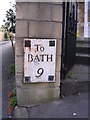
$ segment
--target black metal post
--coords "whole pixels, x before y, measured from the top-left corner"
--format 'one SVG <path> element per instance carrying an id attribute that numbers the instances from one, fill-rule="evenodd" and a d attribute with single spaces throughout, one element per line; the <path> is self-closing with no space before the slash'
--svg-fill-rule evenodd
<path id="1" fill-rule="evenodd" d="M 64 64 L 65 62 L 64 66 L 64 70 L 63 79 L 65 79 L 65 77 L 67 69 L 67 64 L 66 60 L 67 56 L 67 42 L 68 30 L 68 25 L 69 13 L 69 2 L 67 2 L 67 6 L 66 19 L 66 27 L 65 40 L 65 57 L 64 61 L 65 59 Z"/>

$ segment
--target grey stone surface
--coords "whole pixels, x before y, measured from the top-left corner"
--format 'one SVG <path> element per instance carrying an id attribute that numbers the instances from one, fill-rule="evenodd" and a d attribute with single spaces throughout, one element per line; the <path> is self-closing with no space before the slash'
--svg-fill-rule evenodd
<path id="1" fill-rule="evenodd" d="M 16 55 L 19 56 L 23 56 L 24 48 L 24 44 L 23 46 L 24 40 L 23 38 L 16 38 L 16 43 L 15 50 L 16 48 L 15 52 L 16 50 Z"/>
<path id="2" fill-rule="evenodd" d="M 30 88 L 25 87 L 23 88 L 17 87 L 17 92 L 18 90 L 17 95 L 17 99 L 19 107 L 20 106 L 26 106 L 37 105 L 41 103 L 45 103 L 45 102 L 54 100 L 55 99 L 59 99 L 60 95 L 59 97 L 60 93 L 60 88 L 58 87 L 50 87 L 46 88 L 48 87 L 44 88 L 43 87 L 39 88 L 41 87 L 36 88 L 32 88 L 28 87 Z"/>
<path id="3" fill-rule="evenodd" d="M 52 103 L 41 104 L 40 106 L 34 107 L 29 109 L 29 113 L 31 118 L 88 118 L 88 93 L 82 93 L 84 94 L 70 96 L 62 99 L 58 101 L 50 102 Z"/>
<path id="4" fill-rule="evenodd" d="M 35 20 L 39 21 L 43 20 L 41 21 L 57 21 L 62 22 L 62 4 L 60 5 L 61 4 L 54 5 L 56 4 L 42 3 L 29 3 L 31 4 L 27 3 L 22 3 L 24 4 L 20 3 L 17 3 L 17 14 L 16 19 L 18 19 L 25 20 L 23 19 L 28 20 L 33 20 L 37 21 Z"/>
<path id="5" fill-rule="evenodd" d="M 23 73 L 24 69 L 23 62 L 24 64 L 24 56 L 17 56 L 16 59 L 15 67 L 16 69 L 16 73 Z"/>
<path id="6" fill-rule="evenodd" d="M 74 65 L 72 69 L 73 72 L 77 74 L 83 74 L 81 75 L 85 74 L 88 74 L 90 72 L 88 68 L 90 67 L 86 65 Z M 78 69 L 77 70 L 77 68 L 78 68 Z"/>
<path id="7" fill-rule="evenodd" d="M 89 80 L 89 73 L 88 72 L 89 66 L 83 65 L 74 65 L 72 69 L 71 68 L 72 74 L 69 79 L 68 75 L 67 74 L 66 79 L 61 81 L 62 84 L 61 89 L 61 94 L 65 96 L 72 95 L 72 94 L 76 94 L 84 92 L 88 92 L 89 88 L 90 81 Z"/>
<path id="8" fill-rule="evenodd" d="M 56 56 L 56 71 L 59 72 L 60 72 L 61 66 L 61 56 Z"/>
<path id="9" fill-rule="evenodd" d="M 49 4 L 37 3 L 33 3 L 27 4 L 29 3 L 22 3 L 24 4 L 20 3 L 17 3 L 17 17 L 16 15 L 17 19 L 21 19 L 21 20 L 25 19 L 30 20 L 35 20 L 36 22 L 36 20 L 51 21 L 52 10 L 51 7 L 53 7 Z"/>
<path id="10" fill-rule="evenodd" d="M 56 56 L 57 56 L 61 55 L 62 43 L 62 39 L 60 38 L 61 39 L 56 39 L 57 44 L 56 51 Z"/>
<path id="11" fill-rule="evenodd" d="M 23 73 L 16 73 L 16 85 L 19 86 L 23 86 Z"/>
<path id="12" fill-rule="evenodd" d="M 25 115 L 27 115 L 27 118 L 60 118 L 58 119 L 63 118 L 65 119 L 66 118 L 70 119 L 68 118 L 82 118 L 84 119 L 89 117 L 88 112 L 89 114 L 88 107 L 88 101 L 89 101 L 88 97 L 88 93 L 82 93 L 84 94 L 74 95 L 70 96 L 59 100 L 57 100 L 43 104 L 41 104 L 37 106 L 28 107 L 26 111 L 26 108 L 24 108 L 24 110 L 22 106 L 21 108 L 19 107 L 18 107 L 19 109 L 17 110 L 21 109 L 23 109 L 19 111 L 17 112 L 20 113 L 22 112 L 21 111 L 23 112 L 22 113 L 24 113 L 25 110 Z M 20 114 L 22 115 L 20 116 L 18 117 L 24 116 L 23 115 L 23 114 Z M 28 115 L 27 113 L 28 110 Z"/>
<path id="13" fill-rule="evenodd" d="M 28 109 L 24 107 L 15 107 L 14 114 L 14 118 L 29 118 L 29 116 Z"/>
<path id="14" fill-rule="evenodd" d="M 52 9 L 52 21 L 61 21 L 62 23 L 62 11 L 63 9 L 62 5 L 61 5 L 57 4 L 59 5 L 54 5 Z"/>
<path id="15" fill-rule="evenodd" d="M 90 74 L 89 70 L 89 66 L 85 65 L 74 65 L 72 69 L 72 72 L 75 74 L 72 75 L 72 79 L 76 79 L 78 81 L 89 81 L 88 76 L 88 74 Z"/>
<path id="16" fill-rule="evenodd" d="M 16 21 L 16 37 L 27 37 L 28 35 L 28 25 L 27 21 Z"/>
<path id="17" fill-rule="evenodd" d="M 54 22 L 46 22 L 40 21 L 42 22 L 35 21 L 37 22 L 33 21 L 29 23 L 29 37 L 30 37 L 34 38 L 32 37 L 40 38 L 61 38 L 62 36 L 62 23 Z"/>

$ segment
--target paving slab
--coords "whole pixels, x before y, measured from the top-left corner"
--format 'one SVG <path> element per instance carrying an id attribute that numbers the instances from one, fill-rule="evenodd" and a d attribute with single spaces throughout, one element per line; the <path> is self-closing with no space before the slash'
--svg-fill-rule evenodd
<path id="1" fill-rule="evenodd" d="M 68 96 L 70 97 L 66 97 L 57 101 L 54 101 L 50 103 L 42 104 L 38 106 L 30 108 L 29 109 L 30 118 L 88 118 L 88 93 L 83 93 L 83 94 Z"/>
<path id="2" fill-rule="evenodd" d="M 68 76 L 68 73 L 65 79 L 63 80 L 61 80 L 61 96 L 66 96 L 80 93 L 84 92 L 88 92 L 89 88 L 88 90 L 89 87 L 88 87 L 90 84 L 89 76 L 90 74 L 89 68 L 90 66 L 84 65 L 76 65 L 78 64 L 74 65 L 70 71 L 72 72 L 72 75 L 70 76 Z"/>

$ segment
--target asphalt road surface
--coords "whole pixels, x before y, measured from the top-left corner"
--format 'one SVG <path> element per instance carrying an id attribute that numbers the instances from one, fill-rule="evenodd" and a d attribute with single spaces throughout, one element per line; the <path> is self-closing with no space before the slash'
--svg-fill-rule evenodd
<path id="1" fill-rule="evenodd" d="M 1 43 L 0 44 L 0 93 L 3 93 L 1 94 L 0 95 L 0 104 L 1 104 L 0 108 L 2 108 L 2 111 L 0 109 L 0 117 L 2 116 L 2 118 L 7 118 L 9 117 L 8 112 L 8 94 L 12 91 L 14 83 L 14 79 L 12 75 L 10 74 L 9 67 L 10 64 L 14 63 L 14 59 L 12 49 L 11 43 L 6 41 L 7 42 Z M 1 98 L 2 95 L 2 100 Z M 2 101 L 2 105 L 1 103 Z M 2 115 L 1 114 L 2 112 Z"/>

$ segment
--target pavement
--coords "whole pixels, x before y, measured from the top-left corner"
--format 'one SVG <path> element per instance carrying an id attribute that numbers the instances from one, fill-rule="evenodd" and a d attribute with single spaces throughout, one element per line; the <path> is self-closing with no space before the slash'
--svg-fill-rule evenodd
<path id="1" fill-rule="evenodd" d="M 90 70 L 89 72 L 90 66 L 84 65 L 80 65 L 78 64 L 77 66 L 77 64 L 73 66 L 70 72 L 71 72 L 71 74 L 68 78 L 68 74 L 65 79 L 66 80 L 61 80 L 61 92 L 62 96 L 65 96 L 72 95 L 80 93 L 87 92 L 90 90 L 88 86 L 90 85 L 90 80 L 88 79 L 90 74 Z"/>
<path id="2" fill-rule="evenodd" d="M 74 95 L 61 99 L 60 100 L 49 103 L 39 105 L 39 106 L 31 108 L 29 108 L 29 114 L 30 118 L 88 118 L 88 93 L 82 93 L 84 94 Z"/>
<path id="3" fill-rule="evenodd" d="M 15 110 L 14 118 L 88 118 L 88 92 L 85 92 L 87 93 L 83 93 L 78 95 L 73 95 L 66 97 L 62 99 L 56 100 L 58 101 L 53 101 L 48 103 L 44 103 L 39 105 L 27 108 L 21 107 L 16 107 Z"/>
<path id="4" fill-rule="evenodd" d="M 0 119 L 1 117 L 3 118 L 7 118 L 9 117 L 8 112 L 8 94 L 9 90 L 11 92 L 13 88 L 14 82 L 15 81 L 12 75 L 10 74 L 9 67 L 10 64 L 14 63 L 14 59 L 11 45 L 10 41 L 5 41 L 1 43 L 0 44 L 0 94 L 1 92 L 0 99 L 0 106 L 1 104 L 0 108 L 2 108 L 2 112 L 0 109 L 1 113 L 0 111 Z"/>

